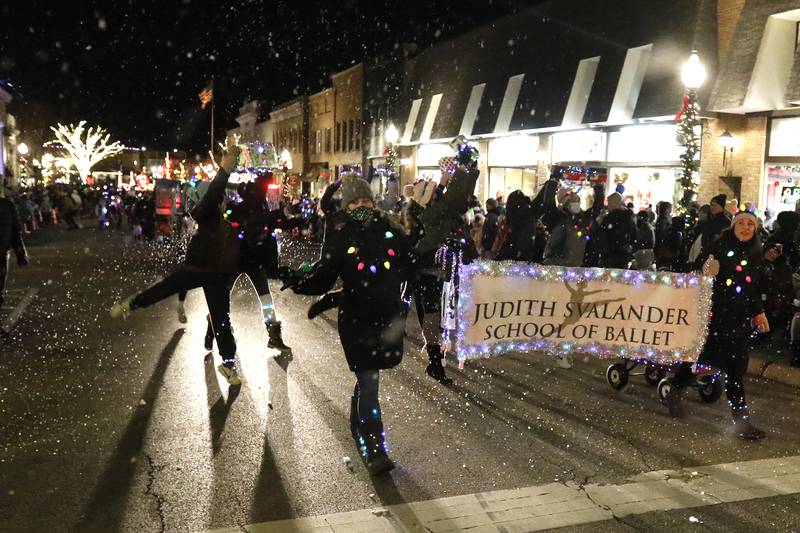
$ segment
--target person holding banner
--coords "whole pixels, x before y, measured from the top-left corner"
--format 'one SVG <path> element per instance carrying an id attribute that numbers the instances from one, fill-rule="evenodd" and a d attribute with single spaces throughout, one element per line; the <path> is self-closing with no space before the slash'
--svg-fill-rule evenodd
<path id="1" fill-rule="evenodd" d="M 343 286 L 339 301 L 338 328 L 340 339 L 349 368 L 356 374 L 356 383 L 351 401 L 350 422 L 351 433 L 372 475 L 378 475 L 395 468 L 387 453 L 379 397 L 379 371 L 392 368 L 400 363 L 404 354 L 405 312 L 401 296 L 403 285 L 414 275 L 415 255 L 401 227 L 375 207 L 371 187 L 365 180 L 354 177 L 342 181 L 342 201 L 346 215 L 327 236 L 320 260 L 308 271 L 289 272 L 288 267 L 282 267 L 285 285 L 298 294 L 313 295 L 326 294 L 341 277 Z"/>
<path id="2" fill-rule="evenodd" d="M 703 274 L 715 276 L 713 291 L 709 334 L 697 364 L 716 368 L 725 373 L 725 387 L 733 418 L 735 431 L 738 437 L 748 440 L 758 440 L 765 437 L 765 432 L 755 427 L 750 420 L 749 407 L 745 398 L 744 379 L 749 357 L 749 341 L 753 328 L 761 333 L 769 332 L 769 324 L 762 307 L 758 279 L 760 263 L 762 259 L 762 247 L 757 235 L 758 218 L 750 211 L 739 211 L 734 217 L 730 227 L 706 250 Z M 673 417 L 683 415 L 682 397 L 684 389 L 692 383 L 695 377 L 692 373 L 691 363 L 681 363 L 672 382 L 672 387 L 665 400 Z"/>

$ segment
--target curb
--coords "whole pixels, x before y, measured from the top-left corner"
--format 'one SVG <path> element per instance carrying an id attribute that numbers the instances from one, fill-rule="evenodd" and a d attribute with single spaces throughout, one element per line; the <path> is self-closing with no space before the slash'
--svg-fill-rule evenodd
<path id="1" fill-rule="evenodd" d="M 753 354 L 750 357 L 747 373 L 752 376 L 760 377 L 792 386 L 800 386 L 800 367 L 794 367 L 789 364 L 788 361 L 781 358 L 776 359 L 772 359 L 762 354 Z"/>

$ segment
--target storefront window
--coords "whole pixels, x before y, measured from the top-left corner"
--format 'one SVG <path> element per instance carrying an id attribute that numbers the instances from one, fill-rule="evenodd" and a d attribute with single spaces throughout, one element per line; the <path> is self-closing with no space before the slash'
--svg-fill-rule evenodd
<path id="1" fill-rule="evenodd" d="M 794 210 L 796 202 L 800 199 L 800 167 L 778 166 L 767 166 L 766 208 L 774 214 Z"/>
<path id="2" fill-rule="evenodd" d="M 521 190 L 525 195 L 532 196 L 535 192 L 537 172 L 535 168 L 515 168 L 493 167 L 489 169 L 489 182 L 488 197 L 495 198 L 500 192 L 505 200 L 512 191 Z"/>
<path id="3" fill-rule="evenodd" d="M 441 171 L 438 167 L 434 168 L 432 167 L 426 168 L 422 168 L 418 167 L 417 174 L 417 180 L 430 180 L 434 181 L 438 183 L 441 178 Z"/>
<path id="4" fill-rule="evenodd" d="M 624 186 L 623 198 L 625 203 L 633 203 L 634 212 L 650 208 L 655 211 L 657 203 L 661 201 L 671 202 L 674 206 L 682 196 L 680 182 L 681 168 L 653 168 L 618 167 L 611 168 L 606 188 L 606 194 L 612 194 L 620 183 Z"/>

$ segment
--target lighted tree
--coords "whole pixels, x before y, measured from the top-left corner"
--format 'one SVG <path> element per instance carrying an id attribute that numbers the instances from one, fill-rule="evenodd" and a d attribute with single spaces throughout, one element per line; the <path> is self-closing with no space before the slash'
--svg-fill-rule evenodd
<path id="1" fill-rule="evenodd" d="M 51 129 L 57 137 L 53 142 L 57 143 L 67 152 L 72 163 L 77 169 L 82 179 L 86 179 L 90 174 L 91 168 L 99 162 L 122 151 L 124 147 L 117 141 L 109 142 L 110 136 L 102 127 L 92 127 L 85 129 L 86 121 L 82 121 L 75 125 L 64 125 L 59 123 L 57 127 Z"/>

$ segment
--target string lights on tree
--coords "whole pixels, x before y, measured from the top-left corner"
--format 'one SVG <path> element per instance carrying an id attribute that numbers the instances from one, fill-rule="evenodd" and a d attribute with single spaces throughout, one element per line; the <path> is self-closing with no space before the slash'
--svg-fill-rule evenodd
<path id="1" fill-rule="evenodd" d="M 696 197 L 698 184 L 696 175 L 699 169 L 699 161 L 697 157 L 700 151 L 700 136 L 697 130 L 701 124 L 699 116 L 699 105 L 697 101 L 697 91 L 702 85 L 705 79 L 706 72 L 696 51 L 693 51 L 689 59 L 684 65 L 681 72 L 682 80 L 686 89 L 686 93 L 683 97 L 683 104 L 682 108 L 675 117 L 678 122 L 678 142 L 685 148 L 680 157 L 682 169 L 680 183 L 684 193 L 680 201 L 680 206 L 683 211 L 687 211 Z"/>
<path id="2" fill-rule="evenodd" d="M 99 162 L 123 151 L 124 146 L 117 141 L 109 142 L 110 134 L 100 127 L 94 127 L 86 128 L 86 121 L 82 121 L 75 125 L 64 125 L 59 123 L 56 127 L 50 127 L 57 137 L 53 142 L 66 151 L 71 164 L 77 169 L 81 178 L 86 179 L 90 174 L 91 168 Z"/>

